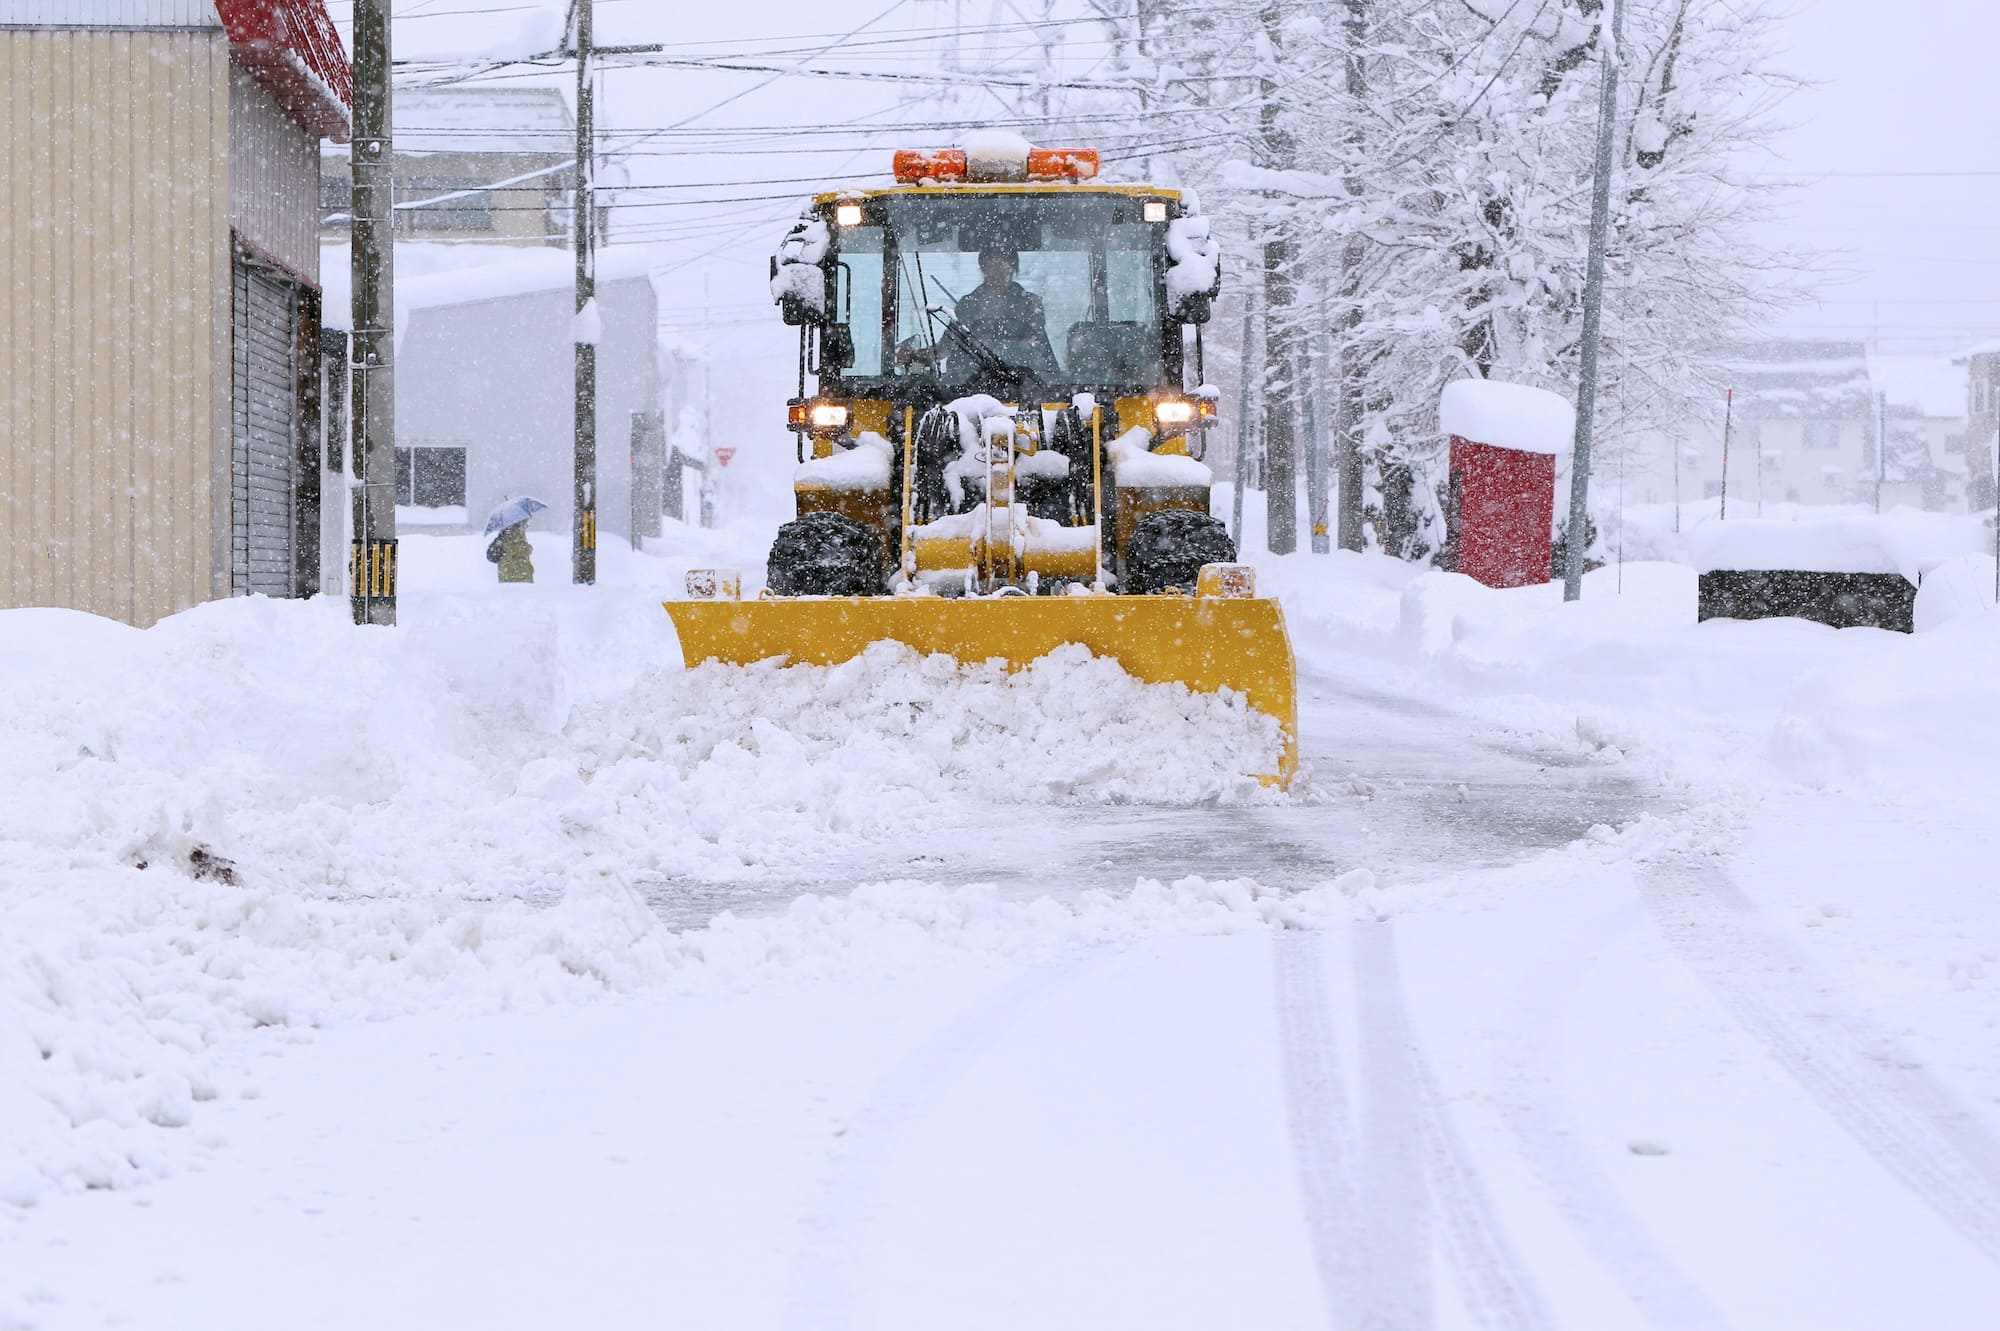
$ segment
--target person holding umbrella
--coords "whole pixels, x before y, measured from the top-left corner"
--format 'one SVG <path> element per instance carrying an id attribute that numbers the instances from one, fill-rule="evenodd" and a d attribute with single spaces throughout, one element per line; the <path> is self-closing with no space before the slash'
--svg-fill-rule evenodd
<path id="1" fill-rule="evenodd" d="M 486 551 L 487 560 L 498 566 L 498 580 L 502 583 L 533 583 L 532 547 L 526 536 L 527 522 L 549 506 L 536 498 L 522 497 L 505 501 L 488 516 L 483 534 L 490 539 Z"/>

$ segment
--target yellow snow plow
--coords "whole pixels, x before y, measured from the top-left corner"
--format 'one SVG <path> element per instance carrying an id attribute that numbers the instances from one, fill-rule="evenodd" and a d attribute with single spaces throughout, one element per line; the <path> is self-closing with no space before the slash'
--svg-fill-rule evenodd
<path id="1" fill-rule="evenodd" d="M 686 661 L 840 663 L 884 639 L 971 662 L 1000 660 L 1017 669 L 1070 642 L 1115 660 L 1137 680 L 1236 693 L 1278 723 L 1279 747 L 1262 779 L 1288 785 L 1297 771 L 1296 667 L 1279 604 L 1255 594 L 1255 577 L 1209 509 L 1212 476 L 1202 457 L 1218 398 L 1203 382 L 1201 332 L 1220 281 L 1208 227 L 1173 189 L 1097 183 L 1092 149 L 1039 150 L 1002 135 L 960 149 L 896 153 L 895 187 L 818 195 L 772 259 L 771 289 L 787 323 L 799 326 L 799 385 L 786 422 L 796 439 L 795 518 L 776 533 L 761 597 L 742 600 L 739 577 L 723 569 L 691 572 L 687 599 L 668 602 Z"/>

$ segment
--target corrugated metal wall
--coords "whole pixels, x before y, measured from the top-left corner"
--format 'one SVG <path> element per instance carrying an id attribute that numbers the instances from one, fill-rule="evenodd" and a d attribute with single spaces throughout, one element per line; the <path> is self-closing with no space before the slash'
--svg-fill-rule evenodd
<path id="1" fill-rule="evenodd" d="M 219 31 L 47 31 L 0 29 L 0 311 L 0 606 L 68 606 L 143 624 L 228 591 L 228 53 Z"/>
<path id="2" fill-rule="evenodd" d="M 231 178 L 230 183 L 230 223 L 249 248 L 317 288 L 318 282 L 318 226 L 320 153 L 317 144 L 251 74 L 239 68 L 230 71 Z"/>

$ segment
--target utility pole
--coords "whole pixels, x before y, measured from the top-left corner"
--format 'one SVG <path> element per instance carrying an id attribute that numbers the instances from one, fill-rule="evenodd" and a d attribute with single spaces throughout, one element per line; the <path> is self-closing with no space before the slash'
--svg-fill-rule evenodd
<path id="1" fill-rule="evenodd" d="M 356 475 L 349 583 L 353 617 L 357 626 L 396 624 L 396 460 L 394 427 L 393 172 L 390 0 L 353 0 L 354 98 L 351 144 L 352 390 Z"/>
<path id="2" fill-rule="evenodd" d="M 1340 340 L 1337 349 L 1338 392 L 1335 407 L 1336 460 L 1337 544 L 1342 550 L 1363 550 L 1363 394 L 1365 363 L 1357 343 L 1361 314 L 1360 295 L 1365 243 L 1357 233 L 1349 236 L 1342 250 L 1340 278 Z M 1367 0 L 1348 0 L 1346 23 L 1346 91 L 1349 98 L 1347 140 L 1349 173 L 1343 185 L 1351 198 L 1358 198 L 1365 188 L 1357 172 L 1363 146 L 1359 109 L 1367 100 L 1366 66 L 1362 51 L 1366 36 Z"/>
<path id="3" fill-rule="evenodd" d="M 1249 455 L 1253 439 L 1250 404 L 1253 399 L 1253 309 L 1250 295 L 1245 292 L 1239 360 L 1239 376 L 1242 407 L 1235 415 L 1234 473 L 1232 491 L 1230 535 L 1240 552 L 1243 530 L 1243 497 L 1249 475 Z"/>
<path id="4" fill-rule="evenodd" d="M 1297 549 L 1297 483 L 1295 467 L 1294 394 L 1302 389 L 1292 327 L 1292 247 L 1285 235 L 1286 225 L 1277 216 L 1262 219 L 1267 238 L 1263 245 L 1263 308 L 1267 370 L 1262 410 L 1267 510 L 1267 547 L 1273 554 L 1289 554 Z M 1273 70 L 1268 66 L 1260 79 L 1261 165 L 1277 171 L 1294 167 L 1291 139 L 1279 123 L 1278 84 Z M 1273 63 L 1278 60 L 1286 6 L 1272 2 L 1260 14 Z M 1276 211 L 1275 195 L 1268 204 Z"/>
<path id="5" fill-rule="evenodd" d="M 576 0 L 575 54 L 577 66 L 576 123 L 577 131 L 574 227 L 575 277 L 573 336 L 575 359 L 575 395 L 572 559 L 573 583 L 592 586 L 596 580 L 596 342 L 601 322 L 595 311 L 594 253 L 594 138 L 592 72 L 591 68 L 593 0 Z"/>
<path id="6" fill-rule="evenodd" d="M 1617 0 L 1607 0 L 1612 15 L 1608 41 L 1599 23 L 1603 65 L 1600 118 L 1583 310 L 1581 365 L 1573 451 L 1572 481 L 1567 532 L 1564 600 L 1574 601 L 1580 598 L 1588 525 L 1588 484 L 1597 387 L 1605 260 L 1608 238 L 1608 214 L 1614 159 L 1618 67 L 1621 55 L 1624 4 Z"/>

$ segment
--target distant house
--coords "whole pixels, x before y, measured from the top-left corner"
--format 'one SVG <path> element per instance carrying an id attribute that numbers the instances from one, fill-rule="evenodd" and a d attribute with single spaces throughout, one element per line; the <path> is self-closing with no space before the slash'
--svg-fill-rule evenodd
<path id="1" fill-rule="evenodd" d="M 393 139 L 395 155 L 396 231 L 399 240 L 437 240 L 532 246 L 569 244 L 576 141 L 573 117 L 562 93 L 552 88 L 398 88 L 393 99 Z M 346 240 L 351 202 L 351 179 L 346 148 L 328 147 L 321 190 L 322 240 Z M 600 236 L 606 209 L 598 208 Z"/>
<path id="2" fill-rule="evenodd" d="M 477 529 L 491 510 L 507 498 L 530 496 L 551 505 L 532 525 L 539 530 L 571 530 L 574 447 L 573 277 L 568 254 L 549 251 L 482 251 L 495 261 L 397 278 L 397 379 L 398 527 L 403 531 Z M 603 327 L 597 355 L 598 523 L 602 539 L 632 536 L 634 476 L 639 476 L 641 535 L 657 534 L 666 388 L 659 337 L 658 301 L 647 268 L 658 256 L 608 247 L 599 253 L 598 298 Z M 347 250 L 338 246 L 328 251 L 329 287 L 345 292 Z M 406 252 L 405 272 L 438 259 Z M 345 321 L 345 304 L 328 317 Z"/>
<path id="3" fill-rule="evenodd" d="M 1870 351 L 1868 359 L 1871 385 L 1886 398 L 1889 451 L 1885 505 L 1895 503 L 1936 511 L 1964 512 L 1967 505 L 1967 378 L 1965 370 L 1948 357 L 1932 355 L 1893 355 Z"/>
<path id="4" fill-rule="evenodd" d="M 1990 343 L 1973 348 L 1955 359 L 1954 364 L 1964 366 L 1967 377 L 1967 419 L 1965 459 L 1968 477 L 1967 492 L 1970 507 L 1975 510 L 1993 508 L 1996 502 L 1995 450 L 1996 436 L 2000 436 L 2000 343 Z"/>
<path id="5" fill-rule="evenodd" d="M 320 586 L 323 463 L 318 141 L 347 135 L 351 69 L 322 0 L 0 0 L 0 255 L 12 256 L 11 278 L 0 276 L 0 606 L 69 606 L 143 625 L 208 599 L 237 594 L 308 595 Z"/>
<path id="6" fill-rule="evenodd" d="M 1824 504 L 1873 503 L 1879 480 L 1883 503 L 1941 511 L 1961 508 L 1965 502 L 1964 419 L 1958 409 L 1957 373 L 1945 359 L 1881 356 L 1859 342 L 1775 338 L 1741 347 L 1729 374 L 1735 394 L 1729 420 L 1726 486 L 1732 514 L 1742 505 L 1785 503 Z M 1648 502 L 1669 498 L 1673 447 L 1680 450 L 1682 498 L 1718 500 L 1724 492 L 1724 403 L 1718 399 L 1706 417 L 1656 447 L 1669 461 L 1649 468 L 1638 490 Z M 1887 453 L 1880 453 L 1877 394 L 1886 394 Z"/>

